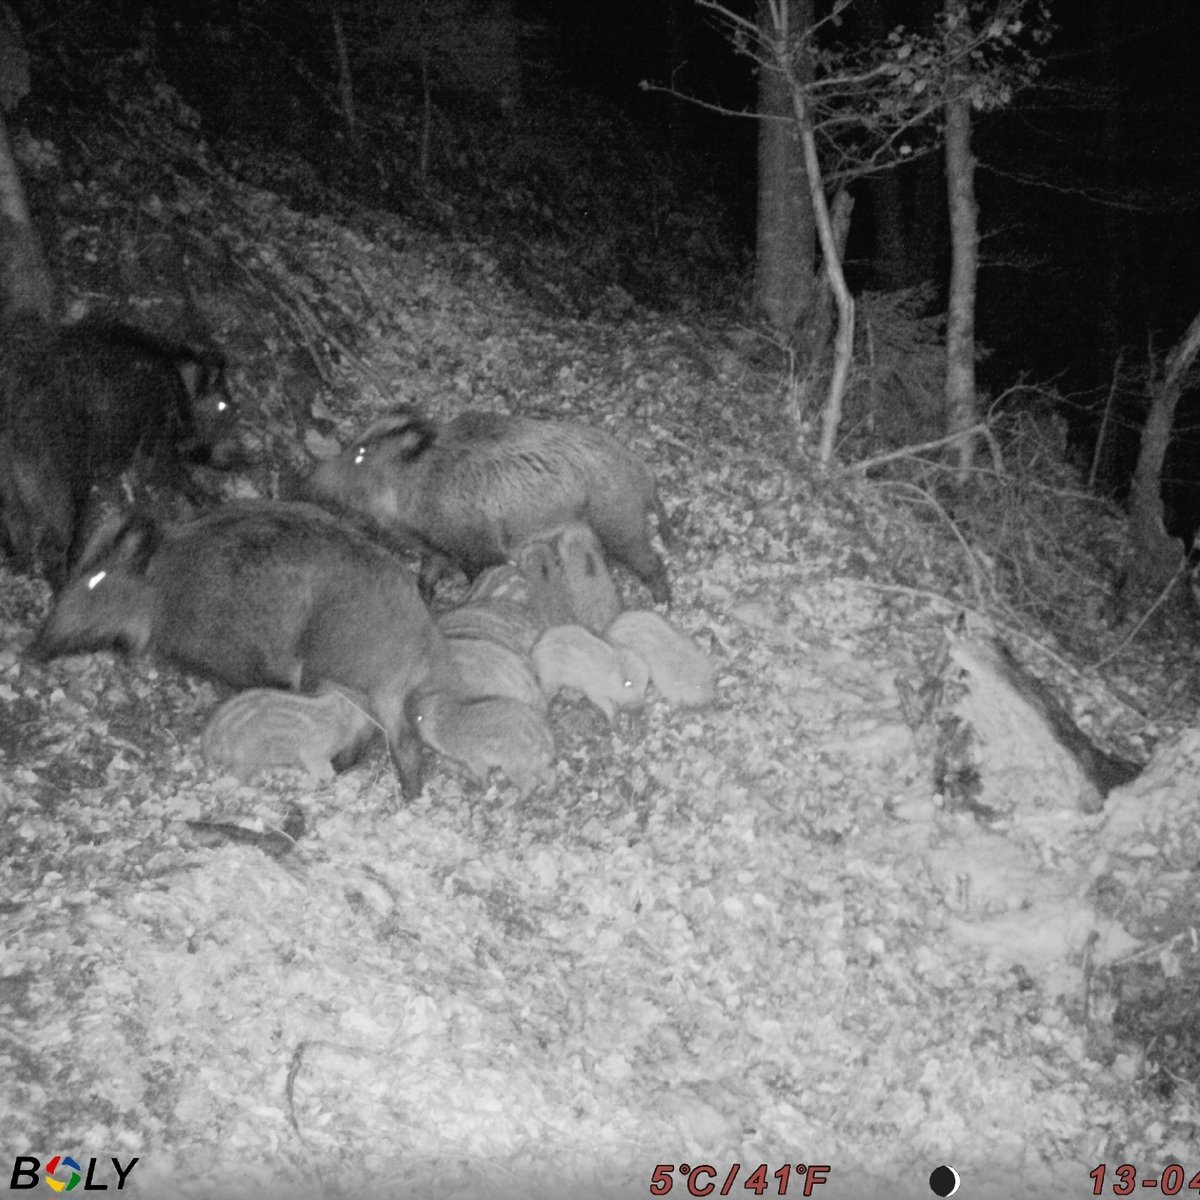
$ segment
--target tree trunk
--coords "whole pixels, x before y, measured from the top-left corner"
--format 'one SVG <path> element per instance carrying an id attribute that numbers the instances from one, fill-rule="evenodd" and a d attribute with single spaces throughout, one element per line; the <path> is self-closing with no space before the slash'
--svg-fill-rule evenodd
<path id="1" fill-rule="evenodd" d="M 906 225 L 910 281 L 917 283 L 936 280 L 944 276 L 948 232 L 946 220 L 946 192 L 943 163 L 936 154 L 928 154 L 901 168 L 909 177 L 906 182 L 911 191 L 910 208 Z"/>
<path id="2" fill-rule="evenodd" d="M 937 155 L 929 154 L 903 166 L 902 171 L 910 198 L 908 214 L 906 243 L 911 282 L 919 283 L 940 278 L 943 272 L 948 234 L 946 223 L 946 191 L 942 164 Z M 932 37 L 938 27 L 938 17 L 944 0 L 917 0 L 913 23 L 918 33 Z"/>
<path id="3" fill-rule="evenodd" d="M 764 74 L 777 73 L 787 86 L 795 128 L 801 147 L 808 194 L 823 258 L 823 271 L 837 306 L 838 324 L 833 365 L 822 415 L 819 461 L 824 468 L 830 465 L 841 416 L 843 399 L 852 357 L 855 311 L 842 268 L 841 252 L 824 189 L 824 179 L 819 162 L 805 82 L 797 66 L 808 57 L 797 53 L 811 26 L 805 25 L 795 31 L 790 23 L 795 12 L 795 0 L 764 0 L 766 24 L 759 27 L 765 53 Z M 805 398 L 814 377 L 811 362 L 789 397 L 788 408 L 794 419 L 802 409 L 796 395 Z M 794 421 L 797 440 L 802 432 L 798 422 Z M 813 362 L 820 347 L 814 347 Z"/>
<path id="4" fill-rule="evenodd" d="M 841 255 L 833 222 L 823 191 L 823 186 L 811 124 L 805 112 L 800 119 L 806 164 L 823 258 L 825 276 L 832 291 L 838 312 L 838 325 L 834 348 L 834 359 L 828 391 L 822 413 L 822 427 L 817 458 L 823 468 L 831 465 L 843 408 L 844 395 L 852 361 L 855 319 L 855 306 L 844 277 Z M 850 207 L 845 205 L 846 227 L 848 231 Z"/>
<path id="5" fill-rule="evenodd" d="M 978 260 L 978 211 L 974 191 L 975 162 L 970 147 L 971 124 L 970 103 L 958 81 L 952 79 L 946 109 L 945 153 L 947 190 L 951 236 L 951 273 L 947 325 L 945 400 L 950 433 L 972 429 L 978 422 L 975 383 L 975 352 L 974 329 Z M 947 38 L 953 42 L 956 28 L 965 30 L 966 11 L 960 0 L 946 0 Z M 972 465 L 978 435 L 964 435 L 958 445 L 959 471 L 965 475 Z"/>
<path id="6" fill-rule="evenodd" d="M 0 2 L 0 115 L 11 112 L 30 91 L 29 59 L 20 23 L 9 5 Z"/>
<path id="7" fill-rule="evenodd" d="M 812 331 L 810 340 L 814 346 L 824 347 L 829 340 L 833 329 L 833 307 L 834 295 L 828 273 L 822 272 L 816 284 L 811 319 L 809 324 Z M 843 188 L 835 197 L 830 216 L 835 250 L 839 262 L 843 261 L 854 205 L 853 196 Z"/>
<path id="8" fill-rule="evenodd" d="M 424 0 L 420 8 L 419 57 L 420 75 L 422 91 L 422 112 L 420 132 L 418 169 L 421 179 L 428 179 L 430 170 L 430 158 L 432 125 L 434 116 L 430 73 L 431 43 L 429 8 L 428 0 Z"/>
<path id="9" fill-rule="evenodd" d="M 865 182 L 870 201 L 870 216 L 874 239 L 873 273 L 876 285 L 880 290 L 891 291 L 907 287 L 910 282 L 903 182 L 898 166 L 893 168 L 870 175 Z M 865 0 L 860 9 L 864 30 L 870 42 L 879 45 L 885 44 L 893 18 L 891 12 L 885 12 L 883 0 Z"/>
<path id="10" fill-rule="evenodd" d="M 895 168 L 870 176 L 866 182 L 870 200 L 875 250 L 873 264 L 876 284 L 882 291 L 894 291 L 905 287 L 910 283 L 904 215 L 903 195 L 899 173 Z"/>
<path id="11" fill-rule="evenodd" d="M 1105 184 L 1109 195 L 1120 194 L 1123 155 L 1122 151 L 1120 99 L 1122 57 L 1116 52 L 1123 18 L 1116 14 L 1112 0 L 1094 0 L 1095 35 L 1098 52 L 1097 66 L 1100 72 L 1096 82 L 1101 97 L 1107 92 L 1112 99 L 1102 105 L 1099 115 Z M 1100 362 L 1115 359 L 1121 350 L 1121 316 L 1125 305 L 1126 287 L 1124 277 L 1129 244 L 1127 238 L 1122 236 L 1123 214 L 1117 205 L 1105 204 L 1101 210 L 1104 244 L 1103 260 L 1106 264 L 1104 306 L 1097 322 Z"/>
<path id="12" fill-rule="evenodd" d="M 813 211 L 805 174 L 803 155 L 793 115 L 790 84 L 785 73 L 773 64 L 760 66 L 758 104 L 758 197 L 755 303 L 773 329 L 790 340 L 812 307 L 814 284 L 815 231 Z M 811 26 L 813 0 L 780 0 L 787 8 L 789 28 L 803 33 Z M 768 0 L 760 0 L 759 25 L 768 39 L 773 26 Z M 811 74 L 811 59 L 805 53 L 797 69 L 806 77 Z"/>
<path id="13" fill-rule="evenodd" d="M 338 0 L 332 0 L 330 10 L 338 78 L 338 89 L 342 114 L 350 143 L 357 141 L 357 123 L 353 81 L 348 50 Z"/>
<path id="14" fill-rule="evenodd" d="M 33 313 L 48 319 L 53 309 L 53 288 L 37 234 L 31 223 L 20 177 L 12 152 L 3 118 L 0 116 L 0 315 L 7 317 L 17 313 Z"/>
<path id="15" fill-rule="evenodd" d="M 1134 551 L 1126 573 L 1126 582 L 1150 589 L 1162 589 L 1180 567 L 1183 549 L 1181 541 L 1167 536 L 1163 515 L 1162 492 L 1162 468 L 1172 432 L 1175 410 L 1182 391 L 1184 379 L 1200 352 L 1200 314 L 1196 314 L 1182 339 L 1168 355 L 1162 380 L 1151 388 L 1150 407 L 1143 430 L 1138 459 L 1132 483 L 1130 507 L 1130 533 Z"/>
<path id="16" fill-rule="evenodd" d="M 688 56 L 684 31 L 684 19 L 680 10 L 683 0 L 667 0 L 663 7 L 662 26 L 662 39 L 663 43 L 661 60 L 666 78 L 671 79 L 679 65 L 687 61 Z M 683 116 L 683 106 L 676 103 L 667 103 L 662 117 L 665 121 L 669 147 L 673 153 L 682 153 L 687 149 L 688 135 Z"/>

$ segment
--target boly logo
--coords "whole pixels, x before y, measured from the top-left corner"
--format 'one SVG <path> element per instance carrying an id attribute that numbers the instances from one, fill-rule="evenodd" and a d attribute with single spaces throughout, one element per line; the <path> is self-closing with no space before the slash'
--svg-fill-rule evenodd
<path id="1" fill-rule="evenodd" d="M 110 1184 L 96 1179 L 99 1160 L 95 1157 L 86 1160 L 86 1169 L 72 1157 L 66 1155 L 56 1154 L 45 1163 L 43 1176 L 39 1179 L 40 1160 L 32 1156 L 19 1156 L 14 1159 L 10 1182 L 10 1190 L 24 1190 L 35 1188 L 42 1179 L 55 1193 L 70 1193 L 82 1183 L 82 1191 L 109 1190 Z M 116 1175 L 116 1191 L 123 1190 L 128 1177 L 139 1160 L 136 1156 L 123 1166 L 120 1160 L 114 1157 L 109 1160 Z M 106 1173 L 102 1166 L 100 1173 Z"/>
<path id="2" fill-rule="evenodd" d="M 45 1182 L 57 1192 L 72 1191 L 80 1181 L 79 1164 L 69 1157 L 55 1155 L 45 1166 L 46 1175 Z M 71 1173 L 68 1181 L 64 1182 L 56 1177 L 60 1164 L 65 1168 L 69 1168 Z"/>

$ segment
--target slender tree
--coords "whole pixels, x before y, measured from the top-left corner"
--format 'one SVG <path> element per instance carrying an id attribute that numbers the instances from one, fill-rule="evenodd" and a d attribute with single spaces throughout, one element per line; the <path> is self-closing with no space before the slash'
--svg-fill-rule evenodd
<path id="1" fill-rule="evenodd" d="M 762 75 L 774 75 L 787 99 L 792 125 L 790 132 L 799 149 L 804 175 L 803 187 L 807 193 L 822 254 L 824 274 L 837 305 L 838 319 L 834 360 L 823 410 L 819 457 L 825 466 L 831 461 L 852 354 L 855 307 L 842 271 L 842 248 L 835 228 L 816 144 L 816 136 L 809 97 L 811 84 L 805 84 L 804 66 L 815 27 L 810 21 L 795 29 L 792 24 L 794 15 L 806 16 L 793 0 L 762 0 L 757 24 L 737 15 L 717 0 L 697 0 L 700 6 L 715 12 L 732 27 L 735 45 L 756 59 Z M 803 392 L 815 377 L 819 347 L 815 347 L 798 388 Z M 803 434 L 798 422 L 805 406 L 795 401 L 794 393 L 789 406 L 798 439 Z M 779 251 L 781 243 L 767 243 L 765 252 Z M 784 270 L 780 267 L 765 267 L 761 260 L 758 270 Z M 760 223 L 760 261 L 764 250 Z M 808 269 L 806 260 L 800 263 L 800 269 Z"/>
<path id="2" fill-rule="evenodd" d="M 868 176 L 865 186 L 869 197 L 874 250 L 872 265 L 874 277 L 880 290 L 887 291 L 899 290 L 921 279 L 913 280 L 911 273 L 911 258 L 900 168 L 898 163 Z M 873 44 L 883 44 L 891 30 L 887 22 L 886 0 L 861 0 L 860 13 L 866 35 Z"/>
<path id="3" fill-rule="evenodd" d="M 853 180 L 870 176 L 934 150 L 946 136 L 948 195 L 954 216 L 952 293 L 945 392 L 947 425 L 960 435 L 960 464 L 970 464 L 975 425 L 974 316 L 978 237 L 970 137 L 972 111 L 1004 107 L 1041 67 L 1032 50 L 1045 42 L 1050 29 L 1045 0 L 942 0 L 939 28 L 924 36 L 897 27 L 880 40 L 821 43 L 824 30 L 837 27 L 853 0 L 836 0 L 821 21 L 813 21 L 813 7 L 798 0 L 759 0 L 756 21 L 734 11 L 722 0 L 695 0 L 723 23 L 736 52 L 752 57 L 760 72 L 759 119 L 770 126 L 780 123 L 781 93 L 786 93 L 820 248 L 824 277 L 838 309 L 833 358 L 822 416 L 819 458 L 831 462 L 853 347 L 855 308 L 842 272 L 843 239 L 831 214 L 833 207 L 848 222 L 848 205 L 830 203 Z M 807 262 L 807 252 L 783 236 L 800 228 L 795 220 L 777 214 L 795 213 L 782 192 L 797 169 L 778 133 L 761 133 L 757 299 L 777 328 L 794 308 L 799 285 L 792 272 L 794 263 Z M 809 360 L 807 383 L 812 383 L 819 347 Z M 793 415 L 804 406 L 790 404 Z"/>
<path id="4" fill-rule="evenodd" d="M 40 242 L 31 221 L 23 187 L 2 113 L 0 113 L 0 315 L 6 316 L 17 312 L 32 313 L 48 319 L 53 308 L 53 287 Z M 0 105 L 4 111 L 13 109 L 29 88 L 28 63 L 19 25 L 9 6 L 0 3 Z"/>
<path id="5" fill-rule="evenodd" d="M 330 16 L 335 54 L 338 84 L 338 91 L 342 117 L 346 127 L 348 137 L 351 142 L 357 141 L 358 127 L 354 94 L 353 78 L 346 36 L 338 0 L 334 0 L 330 5 Z"/>
<path id="6" fill-rule="evenodd" d="M 791 340 L 813 307 L 815 236 L 814 212 L 804 164 L 804 154 L 793 117 L 791 87 L 785 74 L 772 64 L 760 63 L 758 75 L 758 150 L 757 243 L 754 303 L 774 330 Z M 813 25 L 813 0 L 782 0 L 781 14 L 788 28 L 801 36 Z M 801 50 L 793 70 L 803 87 L 812 82 L 811 56 Z M 774 27 L 770 0 L 759 0 L 758 25 L 766 38 Z"/>
<path id="7" fill-rule="evenodd" d="M 947 80 L 945 107 L 945 160 L 951 244 L 951 268 L 946 339 L 945 402 L 950 432 L 963 434 L 958 443 L 959 469 L 964 475 L 972 464 L 977 436 L 978 414 L 975 373 L 975 320 L 978 262 L 978 210 L 974 188 L 975 160 L 971 152 L 970 47 L 975 40 L 964 0 L 945 0 L 944 21 Z"/>
<path id="8" fill-rule="evenodd" d="M 1176 407 L 1200 351 L 1200 314 L 1196 314 L 1183 335 L 1166 357 L 1161 378 L 1150 382 L 1150 401 L 1131 489 L 1129 529 L 1133 551 L 1125 573 L 1124 583 L 1150 589 L 1163 588 L 1180 569 L 1183 546 L 1179 540 L 1168 536 L 1165 528 L 1162 495 L 1162 470 L 1172 431 Z"/>

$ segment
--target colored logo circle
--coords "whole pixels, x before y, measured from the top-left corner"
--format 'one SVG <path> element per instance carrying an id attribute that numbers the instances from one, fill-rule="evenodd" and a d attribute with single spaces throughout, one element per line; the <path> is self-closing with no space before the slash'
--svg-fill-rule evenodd
<path id="1" fill-rule="evenodd" d="M 68 1192 L 74 1189 L 80 1181 L 79 1164 L 69 1157 L 57 1155 L 46 1164 L 45 1182 L 56 1192 Z M 65 1167 L 70 1168 L 72 1173 L 69 1180 L 65 1182 L 60 1179 L 54 1177 L 57 1173 L 60 1164 Z"/>

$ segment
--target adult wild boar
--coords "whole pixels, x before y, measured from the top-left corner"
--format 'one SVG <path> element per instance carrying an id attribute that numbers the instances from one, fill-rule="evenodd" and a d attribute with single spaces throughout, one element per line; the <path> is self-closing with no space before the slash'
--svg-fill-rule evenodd
<path id="1" fill-rule="evenodd" d="M 443 685 L 449 671 L 444 640 L 419 596 L 413 575 L 392 553 L 310 505 L 262 501 L 227 506 L 186 524 L 163 529 L 139 515 L 94 539 L 78 572 L 58 596 L 31 650 L 40 658 L 112 646 L 135 653 L 148 652 L 236 688 L 288 688 L 311 691 L 326 680 L 365 694 L 371 715 L 384 731 L 406 797 L 417 795 L 421 785 L 421 747 L 405 709 L 413 692 Z"/>
<path id="2" fill-rule="evenodd" d="M 0 530 L 19 570 L 41 569 L 54 587 L 62 586 L 86 539 L 94 490 L 132 468 L 143 483 L 174 489 L 189 487 L 186 464 L 199 463 L 230 467 L 237 452 L 234 409 L 226 386 L 224 360 L 215 350 L 170 341 L 124 324 L 91 320 L 57 329 L 35 318 L 20 315 L 0 328 Z"/>
<path id="3" fill-rule="evenodd" d="M 304 485 L 304 498 L 365 513 L 379 528 L 414 533 L 459 564 L 472 578 L 486 567 L 507 561 L 526 543 L 548 537 L 565 525 L 580 521 L 592 528 L 607 555 L 640 575 L 657 602 L 669 603 L 670 591 L 665 564 L 652 547 L 648 518 L 654 513 L 664 543 L 670 538 L 670 528 L 653 477 L 643 462 L 609 434 L 590 425 L 469 412 L 440 427 L 407 410 L 376 423 L 342 454 L 318 465 Z"/>

